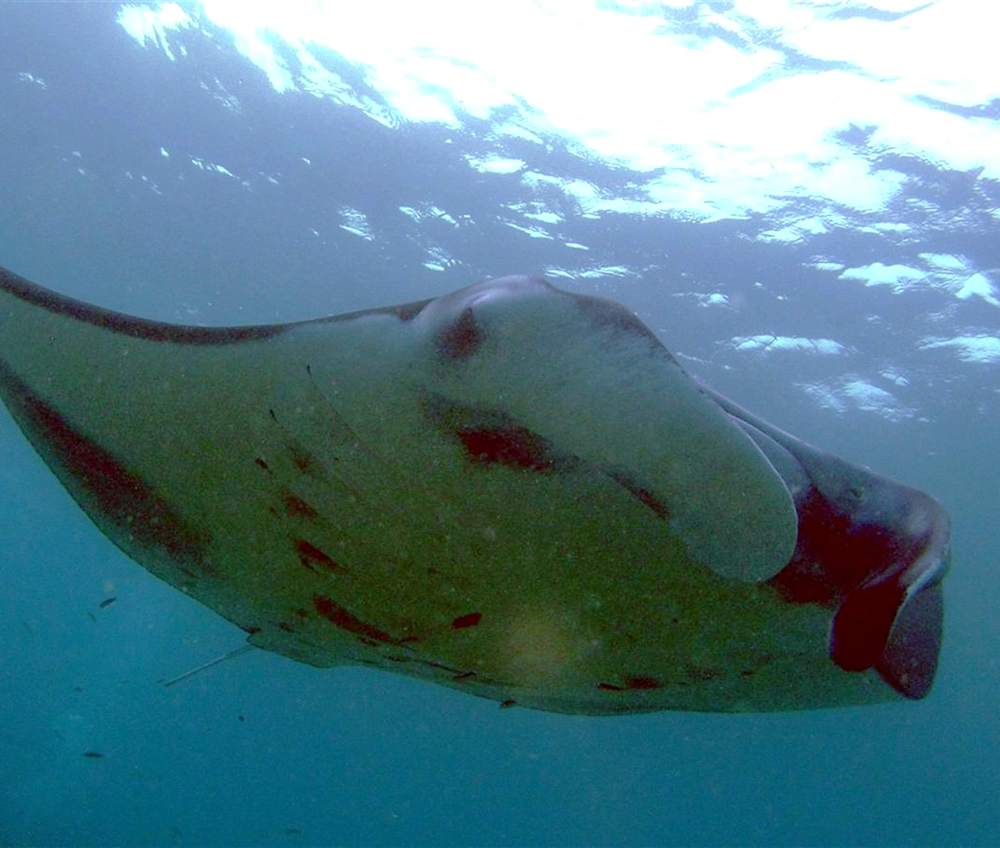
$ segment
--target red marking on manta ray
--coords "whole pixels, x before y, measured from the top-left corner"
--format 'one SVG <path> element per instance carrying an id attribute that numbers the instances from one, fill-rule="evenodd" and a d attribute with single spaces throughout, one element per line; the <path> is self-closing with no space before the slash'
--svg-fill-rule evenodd
<path id="1" fill-rule="evenodd" d="M 663 684 L 654 678 L 645 676 L 638 676 L 626 678 L 621 685 L 604 682 L 597 683 L 597 688 L 606 691 L 648 690 L 652 690 L 662 688 Z"/>
<path id="2" fill-rule="evenodd" d="M 288 492 L 283 495 L 283 501 L 286 511 L 289 516 L 304 518 L 308 520 L 314 520 L 318 518 L 319 514 L 317 510 L 304 500 L 291 492 Z"/>
<path id="3" fill-rule="evenodd" d="M 309 452 L 299 445 L 293 442 L 288 445 L 289 453 L 294 464 L 300 471 L 306 474 L 315 474 L 320 466 Z"/>
<path id="4" fill-rule="evenodd" d="M 636 484 L 620 471 L 611 475 L 614 480 L 642 503 L 656 514 L 661 519 L 666 521 L 669 517 L 669 511 L 666 505 L 649 490 Z"/>
<path id="5" fill-rule="evenodd" d="M 456 321 L 436 334 L 435 341 L 439 351 L 447 358 L 457 360 L 469 358 L 481 345 L 485 338 L 485 333 L 476 323 L 472 308 L 465 308 Z"/>
<path id="6" fill-rule="evenodd" d="M 379 643 L 396 645 L 419 640 L 414 636 L 410 636 L 400 639 L 358 618 L 345 608 L 336 603 L 330 597 L 317 595 L 314 599 L 315 608 L 322 616 L 338 627 L 354 634 L 364 641 L 370 640 Z"/>
<path id="7" fill-rule="evenodd" d="M 451 625 L 453 629 L 461 629 L 476 626 L 480 621 L 482 617 L 482 614 L 478 612 L 474 612 L 463 615 L 457 617 L 453 620 Z"/>
<path id="8" fill-rule="evenodd" d="M 187 524 L 165 499 L 139 475 L 127 468 L 124 462 L 78 430 L 58 412 L 30 390 L 4 362 L 0 361 L 0 379 L 8 388 L 8 403 L 43 457 L 55 468 L 64 470 L 63 482 L 75 497 L 91 502 L 97 512 L 126 532 L 134 543 L 146 548 L 161 548 L 187 575 L 198 578 L 211 575 L 213 570 L 206 560 L 206 548 L 212 537 Z"/>
<path id="9" fill-rule="evenodd" d="M 628 677 L 625 682 L 628 688 L 636 690 L 651 690 L 661 688 L 663 684 L 654 678 L 646 676 Z"/>
<path id="10" fill-rule="evenodd" d="M 295 543 L 296 551 L 303 566 L 314 573 L 318 573 L 316 566 L 331 572 L 339 570 L 340 566 L 326 553 L 306 540 L 298 539 Z"/>
<path id="11" fill-rule="evenodd" d="M 523 427 L 514 424 L 494 427 L 472 427 L 460 429 L 457 434 L 467 452 L 473 460 L 488 464 L 494 463 L 525 468 L 534 471 L 552 471 L 556 464 L 547 441 L 541 436 Z"/>

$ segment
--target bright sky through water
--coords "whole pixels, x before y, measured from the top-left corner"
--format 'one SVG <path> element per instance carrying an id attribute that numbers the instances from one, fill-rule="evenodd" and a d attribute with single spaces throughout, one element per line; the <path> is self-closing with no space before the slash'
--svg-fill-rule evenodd
<path id="1" fill-rule="evenodd" d="M 648 186 L 654 203 L 711 216 L 768 208 L 770 195 L 817 187 L 837 202 L 861 209 L 878 209 L 898 188 L 890 173 L 875 174 L 833 136 L 851 126 L 876 127 L 876 142 L 963 169 L 982 167 L 986 176 L 1000 177 L 1000 129 L 994 121 L 971 121 L 928 108 L 924 98 L 964 107 L 1000 97 L 1000 74 L 982 75 L 982 56 L 993 51 L 1000 9 L 968 0 L 873 4 L 890 13 L 921 9 L 895 22 L 860 18 L 838 20 L 829 15 L 844 4 L 736 1 L 723 18 L 707 4 L 670 3 L 675 8 L 691 7 L 708 36 L 694 41 L 688 33 L 672 32 L 654 13 L 661 4 L 622 4 L 613 12 L 585 2 L 508 2 L 496 7 L 450 0 L 416 4 L 264 3 L 205 0 L 202 6 L 210 21 L 233 31 L 238 49 L 263 70 L 277 90 L 299 89 L 340 101 L 355 98 L 350 88 L 316 58 L 320 48 L 331 48 L 359 67 L 389 105 L 356 102 L 378 120 L 436 121 L 457 126 L 456 110 L 484 119 L 501 107 L 515 108 L 508 132 L 559 133 L 593 152 L 645 170 L 674 169 Z M 167 29 L 190 26 L 198 12 L 172 4 L 123 10 L 121 22 L 136 38 L 168 43 Z M 302 67 L 291 69 L 274 47 L 277 37 L 295 51 Z M 715 182 L 726 184 L 724 193 L 710 191 Z"/>
<path id="2" fill-rule="evenodd" d="M 452 0 L 410 3 L 261 2 L 206 0 L 200 4 L 128 5 L 118 20 L 136 40 L 177 60 L 185 58 L 181 31 L 208 23 L 230 30 L 236 47 L 280 92 L 301 91 L 358 109 L 380 123 L 433 122 L 458 129 L 472 119 L 490 123 L 481 155 L 467 157 L 468 166 L 486 173 L 520 174 L 528 195 L 541 185 L 556 186 L 586 214 L 664 215 L 704 222 L 771 214 L 782 225 L 758 233 L 760 241 L 788 242 L 859 225 L 900 238 L 920 236 L 899 212 L 900 206 L 925 214 L 892 156 L 926 163 L 939 171 L 972 173 L 989 180 L 1000 180 L 1000 123 L 981 113 L 984 105 L 1000 100 L 1000 73 L 984 74 L 1000 23 L 1000 6 L 964 0 L 852 3 L 767 0 L 651 3 L 517 0 L 491 5 Z M 895 269 L 882 263 L 838 269 L 842 278 L 902 289 L 937 288 L 1000 307 L 1000 291 L 990 275 L 957 257 L 926 256 L 920 268 Z M 534 172 L 510 150 L 510 141 L 559 139 L 580 155 L 638 170 L 644 178 L 627 197 L 585 182 Z M 926 345 L 953 345 L 965 360 L 995 361 L 995 339 L 969 333 L 963 342 L 928 336 Z M 536 208 L 520 225 L 529 236 L 551 238 L 544 225 L 557 218 L 552 210 Z M 365 229 L 353 210 L 344 209 L 345 226 Z M 683 16 L 683 26 L 666 21 L 664 8 Z M 238 98 L 222 91 L 217 95 L 238 110 Z"/>

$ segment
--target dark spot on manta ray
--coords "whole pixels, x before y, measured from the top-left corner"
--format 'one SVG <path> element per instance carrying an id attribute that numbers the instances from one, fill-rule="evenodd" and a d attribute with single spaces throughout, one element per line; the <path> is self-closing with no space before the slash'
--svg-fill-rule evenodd
<path id="1" fill-rule="evenodd" d="M 327 323 L 334 324 L 344 322 L 350 322 L 368 317 L 391 316 L 404 323 L 413 320 L 434 299 L 425 299 L 404 304 L 387 307 L 376 307 L 327 317 L 322 319 L 318 319 L 315 323 Z"/>
<path id="2" fill-rule="evenodd" d="M 289 516 L 307 519 L 312 521 L 317 519 L 320 516 L 317 510 L 304 500 L 291 492 L 287 492 L 282 497 L 286 512 Z"/>
<path id="3" fill-rule="evenodd" d="M 657 679 L 647 676 L 638 676 L 625 679 L 625 684 L 627 688 L 635 690 L 650 690 L 662 688 L 663 684 Z"/>
<path id="4" fill-rule="evenodd" d="M 458 439 L 473 462 L 484 464 L 498 464 L 542 473 L 565 472 L 579 468 L 585 461 L 574 455 L 562 452 L 546 437 L 520 424 L 505 410 L 465 406 L 453 403 L 441 397 L 430 397 L 424 402 L 428 417 L 441 428 Z M 662 520 L 669 520 L 670 512 L 666 504 L 650 490 L 638 484 L 623 471 L 612 471 L 609 476 Z"/>
<path id="5" fill-rule="evenodd" d="M 197 576 L 211 575 L 212 571 L 206 560 L 206 549 L 211 537 L 188 525 L 144 480 L 110 452 L 78 431 L 60 414 L 30 390 L 4 361 L 0 360 L 0 381 L 5 387 L 9 405 L 27 422 L 26 432 L 32 433 L 36 449 L 59 474 L 60 478 L 78 501 L 89 506 L 125 531 L 142 548 L 161 548 L 171 559 Z"/>
<path id="6" fill-rule="evenodd" d="M 437 349 L 442 356 L 451 360 L 459 360 L 466 359 L 473 355 L 485 340 L 485 332 L 478 326 L 472 309 L 468 306 L 461 313 L 458 319 L 440 330 L 435 334 L 434 341 Z"/>
<path id="7" fill-rule="evenodd" d="M 670 362 L 676 362 L 673 356 L 663 345 L 653 332 L 643 324 L 637 316 L 616 302 L 594 297 L 583 297 L 573 299 L 578 310 L 585 314 L 595 328 L 611 331 L 615 335 L 627 335 L 646 343 L 652 353 L 662 356 Z"/>
<path id="8" fill-rule="evenodd" d="M 611 475 L 613 479 L 655 513 L 661 520 L 668 520 L 670 516 L 667 506 L 650 491 L 638 485 L 631 480 L 623 472 L 616 472 Z"/>
<path id="9" fill-rule="evenodd" d="M 458 430 L 456 434 L 471 459 L 479 463 L 515 466 L 534 471 L 544 472 L 555 470 L 557 462 L 546 439 L 526 428 L 517 426 L 466 428 Z"/>
<path id="10" fill-rule="evenodd" d="M 316 463 L 308 452 L 300 446 L 291 442 L 288 446 L 288 450 L 293 462 L 298 469 L 304 473 L 308 473 L 314 468 Z"/>
<path id="11" fill-rule="evenodd" d="M 416 637 L 412 636 L 401 639 L 395 637 L 383 630 L 358 618 L 345 608 L 326 596 L 316 595 L 314 599 L 314 605 L 318 613 L 338 627 L 371 642 L 397 645 L 407 642 L 418 641 Z"/>
<path id="12" fill-rule="evenodd" d="M 574 455 L 560 452 L 550 440 L 520 423 L 505 410 L 456 404 L 441 396 L 431 395 L 424 400 L 425 413 L 430 421 L 450 438 L 458 439 L 472 462 L 485 465 L 496 464 L 545 473 L 569 470 L 578 466 L 581 460 Z"/>
<path id="13" fill-rule="evenodd" d="M 316 565 L 329 572 L 340 570 L 340 566 L 327 554 L 322 550 L 304 539 L 296 539 L 295 544 L 296 551 L 302 565 L 309 570 L 318 573 Z"/>
<path id="14" fill-rule="evenodd" d="M 431 300 L 422 300 L 394 307 L 390 310 L 401 321 L 405 323 L 410 321 L 417 317 Z"/>
<path id="15" fill-rule="evenodd" d="M 597 682 L 597 688 L 606 691 L 650 690 L 655 690 L 663 687 L 663 683 L 657 679 L 647 676 L 634 676 L 624 679 L 621 684 L 615 684 L 604 682 Z"/>
<path id="16" fill-rule="evenodd" d="M 478 625 L 482 617 L 482 614 L 478 612 L 473 612 L 456 617 L 452 622 L 451 625 L 453 629 L 461 629 L 471 627 Z"/>

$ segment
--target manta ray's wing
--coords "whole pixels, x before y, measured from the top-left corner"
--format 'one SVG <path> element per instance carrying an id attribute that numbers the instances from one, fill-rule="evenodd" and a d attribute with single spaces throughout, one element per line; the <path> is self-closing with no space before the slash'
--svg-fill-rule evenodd
<path id="1" fill-rule="evenodd" d="M 652 334 L 621 306 L 557 291 L 542 281 L 519 277 L 480 284 L 433 301 L 288 325 L 240 328 L 177 327 L 123 316 L 69 300 L 3 271 L 0 275 L 0 392 L 26 434 L 83 508 L 112 540 L 147 568 L 244 628 L 255 644 L 316 665 L 359 661 L 414 674 L 492 697 L 570 712 L 614 712 L 661 708 L 770 709 L 871 701 L 893 696 L 870 672 L 848 673 L 831 660 L 827 634 L 835 604 L 791 603 L 774 583 L 802 548 L 795 493 L 764 441 L 691 381 Z"/>

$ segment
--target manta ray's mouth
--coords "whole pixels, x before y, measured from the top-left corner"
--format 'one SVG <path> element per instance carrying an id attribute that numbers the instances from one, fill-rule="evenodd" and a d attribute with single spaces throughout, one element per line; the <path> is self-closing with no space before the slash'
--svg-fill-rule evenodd
<path id="1" fill-rule="evenodd" d="M 941 581 L 948 567 L 950 527 L 947 515 L 933 499 L 923 493 L 854 466 L 810 446 L 769 425 L 721 396 L 716 396 L 721 405 L 742 424 L 786 481 L 795 499 L 799 527 L 796 551 L 788 566 L 769 581 L 791 603 L 816 603 L 834 610 L 830 633 L 830 656 L 838 667 L 855 673 L 875 668 L 885 681 L 906 698 L 920 698 L 928 693 L 936 671 L 943 626 L 943 596 Z"/>

